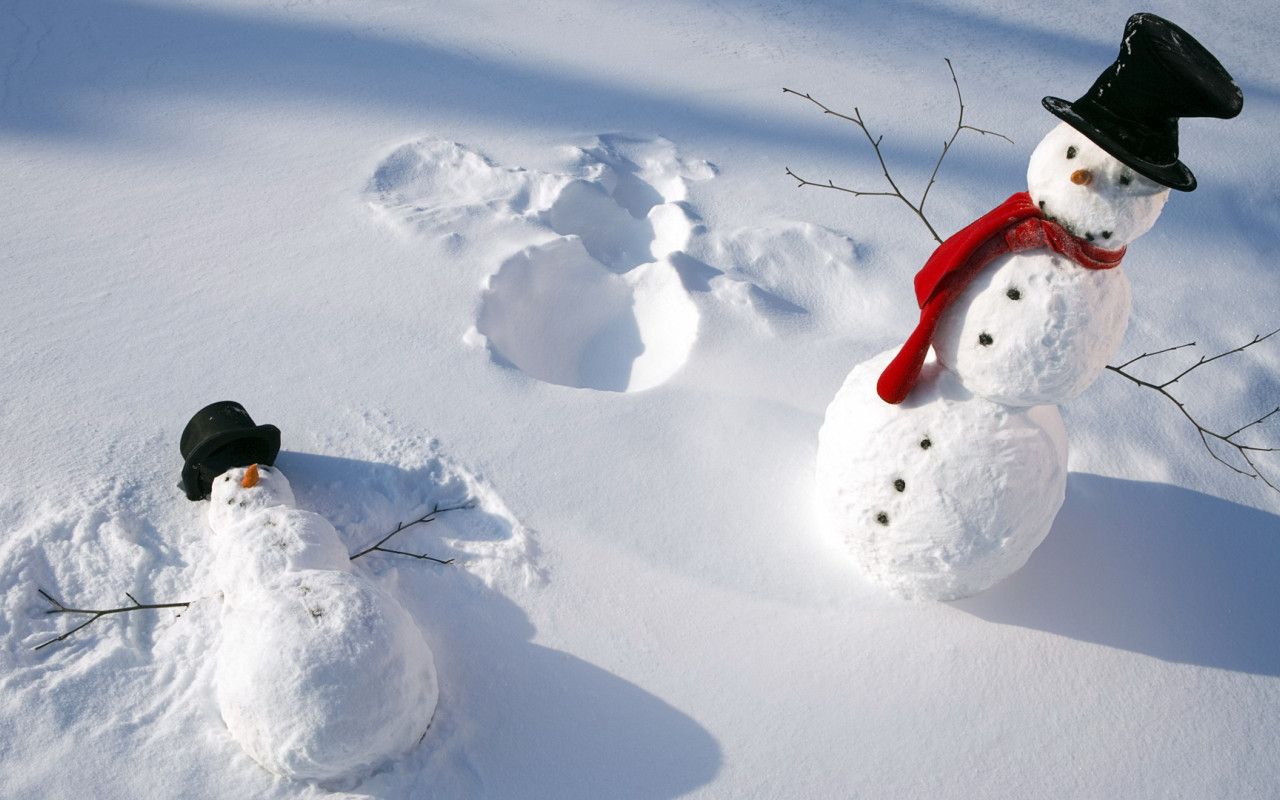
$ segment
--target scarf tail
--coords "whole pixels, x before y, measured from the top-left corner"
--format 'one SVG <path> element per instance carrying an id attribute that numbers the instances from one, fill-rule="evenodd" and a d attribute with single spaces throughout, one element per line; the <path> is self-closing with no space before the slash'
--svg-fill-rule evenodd
<path id="1" fill-rule="evenodd" d="M 877 393 L 884 402 L 897 405 L 903 402 L 914 387 L 929 350 L 936 327 L 947 304 L 933 299 L 922 309 L 920 322 L 894 358 L 882 373 L 877 383 Z"/>

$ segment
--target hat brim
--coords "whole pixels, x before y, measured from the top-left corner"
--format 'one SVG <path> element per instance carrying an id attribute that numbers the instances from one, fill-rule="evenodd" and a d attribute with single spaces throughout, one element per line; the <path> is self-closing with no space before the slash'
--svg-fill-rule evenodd
<path id="1" fill-rule="evenodd" d="M 226 431 L 213 434 L 196 445 L 185 460 L 182 472 L 182 487 L 189 500 L 200 501 L 209 495 L 209 487 L 200 477 L 200 466 L 212 456 L 230 445 L 240 445 L 248 461 L 244 464 L 226 464 L 223 470 L 236 466 L 246 466 L 252 462 L 272 466 L 280 450 L 281 434 L 275 425 L 262 425 L 251 428 Z"/>
<path id="2" fill-rule="evenodd" d="M 1170 164 L 1154 164 L 1131 153 L 1115 138 L 1080 115 L 1069 101 L 1054 97 L 1043 97 L 1042 104 L 1048 111 L 1073 127 L 1115 158 L 1144 176 L 1160 184 L 1179 191 L 1190 192 L 1196 188 L 1197 180 L 1190 170 L 1179 159 Z"/>

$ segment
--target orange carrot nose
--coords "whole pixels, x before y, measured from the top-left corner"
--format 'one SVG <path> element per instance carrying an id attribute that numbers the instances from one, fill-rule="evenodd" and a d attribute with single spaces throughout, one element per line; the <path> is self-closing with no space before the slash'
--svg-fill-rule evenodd
<path id="1" fill-rule="evenodd" d="M 248 467 L 243 478 L 242 485 L 245 488 L 251 488 L 257 484 L 260 477 L 257 463 Z"/>
<path id="2" fill-rule="evenodd" d="M 1088 169 L 1080 169 L 1075 171 L 1071 174 L 1070 179 L 1073 183 L 1082 186 L 1087 186 L 1093 181 L 1093 175 Z"/>

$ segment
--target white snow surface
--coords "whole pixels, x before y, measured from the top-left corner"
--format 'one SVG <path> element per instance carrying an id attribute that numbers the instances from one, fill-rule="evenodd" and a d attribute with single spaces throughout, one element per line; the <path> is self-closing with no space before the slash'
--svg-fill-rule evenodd
<path id="1" fill-rule="evenodd" d="M 937 174 L 924 213 L 947 236 L 1023 187 L 1030 151 L 1056 123 L 1040 97 L 1079 97 L 1114 59 L 1130 5 L 1045 6 L 1032 15 L 1007 0 L 850 4 L 819 1 L 381 3 L 368 0 L 10 0 L 0 12 L 0 167 L 3 171 L 0 334 L 0 785 L 10 798 L 777 798 L 1266 797 L 1274 794 L 1274 753 L 1280 745 L 1279 494 L 1213 460 L 1190 423 L 1167 398 L 1108 372 L 1062 410 L 1071 450 L 1064 505 L 1023 569 L 977 596 L 949 603 L 898 600 L 867 581 L 818 513 L 813 474 L 823 413 L 853 366 L 902 342 L 918 318 L 910 282 L 935 245 L 922 221 L 896 200 L 799 187 L 784 173 L 880 192 L 884 175 L 863 133 L 782 87 L 866 119 L 899 186 L 918 200 L 959 111 L 946 57 L 963 91 L 964 122 L 1013 140 L 962 132 Z M 434 655 L 440 699 L 425 738 L 363 779 L 319 783 L 273 776 L 244 752 L 219 713 L 217 655 L 226 635 L 208 507 L 178 490 L 180 431 L 197 409 L 230 399 L 284 432 L 279 466 L 302 508 L 332 524 L 350 553 L 436 508 L 472 504 L 397 534 L 398 549 L 455 561 L 448 566 L 375 551 L 350 568 L 402 606 Z M 1147 7 L 1195 34 L 1242 84 L 1246 106 L 1236 120 L 1184 120 L 1179 144 L 1200 188 L 1171 195 L 1158 223 L 1125 256 L 1134 305 L 1116 363 L 1193 341 L 1128 368 L 1156 382 L 1278 327 L 1280 19 L 1258 0 L 1221 7 L 1171 0 Z M 1270 340 L 1197 368 L 1168 388 L 1206 426 L 1229 433 L 1280 405 L 1280 341 Z M 85 616 L 53 613 L 41 590 L 78 609 L 187 601 L 187 607 L 114 614 L 38 651 Z M 1275 416 L 1241 434 L 1264 447 L 1280 442 Z M 1255 456 L 1276 477 L 1276 454 Z"/>

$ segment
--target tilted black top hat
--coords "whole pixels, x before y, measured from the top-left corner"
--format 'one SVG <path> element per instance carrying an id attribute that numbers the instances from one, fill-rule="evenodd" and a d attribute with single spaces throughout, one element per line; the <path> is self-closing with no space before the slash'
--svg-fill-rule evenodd
<path id="1" fill-rule="evenodd" d="M 1101 75 L 1086 94 L 1072 104 L 1056 97 L 1045 97 L 1042 102 L 1048 110 L 1091 139 L 1118 160 L 1156 182 L 1183 192 L 1196 188 L 1196 178 L 1178 159 L 1178 120 L 1183 117 L 1232 118 L 1242 111 L 1243 97 L 1240 88 L 1212 54 L 1181 28 L 1155 14 L 1139 13 L 1128 19 L 1118 59 Z"/>
<path id="2" fill-rule="evenodd" d="M 197 501 L 209 497 L 213 479 L 230 468 L 255 464 L 273 465 L 280 448 L 280 430 L 272 425 L 257 426 L 244 408 L 234 401 L 222 401 L 204 407 L 189 421 L 181 436 L 180 448 L 184 461 L 180 486 L 190 500 Z"/>

